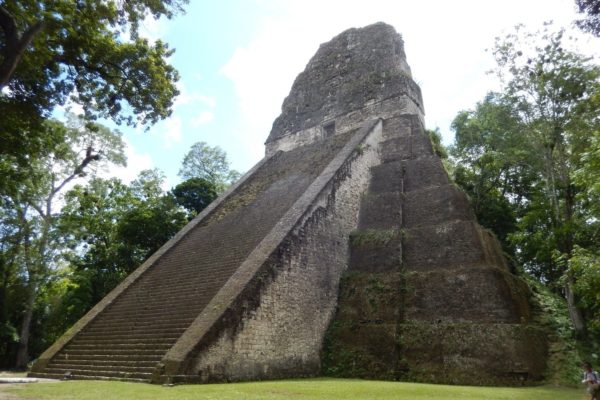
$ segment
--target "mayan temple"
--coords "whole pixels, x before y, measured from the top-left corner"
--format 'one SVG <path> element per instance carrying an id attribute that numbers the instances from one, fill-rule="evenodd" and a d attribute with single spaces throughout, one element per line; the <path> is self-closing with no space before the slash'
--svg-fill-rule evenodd
<path id="1" fill-rule="evenodd" d="M 265 157 L 73 326 L 36 361 L 31 376 L 134 380 L 158 383 L 235 381 L 328 375 L 348 377 L 470 384 L 528 384 L 543 378 L 548 353 L 545 332 L 533 323 L 529 287 L 510 271 L 497 240 L 478 224 L 465 195 L 451 182 L 424 129 L 424 110 L 420 89 L 412 79 L 401 37 L 390 25 L 381 23 L 346 31 L 321 46 L 295 81 L 267 140 Z"/>

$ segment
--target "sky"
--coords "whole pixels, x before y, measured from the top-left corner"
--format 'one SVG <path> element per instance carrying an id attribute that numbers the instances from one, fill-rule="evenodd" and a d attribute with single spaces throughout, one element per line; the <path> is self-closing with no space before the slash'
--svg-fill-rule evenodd
<path id="1" fill-rule="evenodd" d="M 120 127 L 127 145 L 128 167 L 111 170 L 112 174 L 129 182 L 143 169 L 158 168 L 166 174 L 166 187 L 170 188 L 181 181 L 177 174 L 184 156 L 193 144 L 200 141 L 222 148 L 227 154 L 233 168 L 244 173 L 263 157 L 265 141 L 296 76 L 302 71 L 319 46 L 344 30 L 381 21 L 393 25 L 404 38 L 407 57 L 414 79 L 421 86 L 425 107 L 425 120 L 428 128 L 440 128 L 445 145 L 454 139 L 449 125 L 460 110 L 470 109 L 490 91 L 499 87 L 495 77 L 486 72 L 495 67 L 491 53 L 485 50 L 492 47 L 496 37 L 510 32 L 519 22 L 531 29 L 540 28 L 544 21 L 553 20 L 556 26 L 563 26 L 581 36 L 580 47 L 589 53 L 600 47 L 600 39 L 583 36 L 573 28 L 573 20 L 577 18 L 574 0 L 420 0 L 416 1 L 392 0 L 218 0 L 190 0 L 185 13 L 170 20 L 145 20 L 141 33 L 151 40 L 161 39 L 177 50 L 169 60 L 180 72 L 179 89 L 181 93 L 175 102 L 172 116 L 148 130 Z"/>

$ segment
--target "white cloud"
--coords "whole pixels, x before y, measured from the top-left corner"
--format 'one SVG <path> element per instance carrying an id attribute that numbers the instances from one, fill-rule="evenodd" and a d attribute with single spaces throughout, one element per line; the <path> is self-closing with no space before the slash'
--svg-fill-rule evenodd
<path id="1" fill-rule="evenodd" d="M 163 136 L 165 148 L 171 148 L 174 143 L 178 143 L 181 141 L 182 133 L 182 119 L 178 116 L 168 118 L 161 127 L 164 132 Z"/>
<path id="2" fill-rule="evenodd" d="M 210 111 L 201 111 L 201 112 L 190 120 L 190 125 L 193 127 L 198 127 L 202 125 L 206 124 L 214 120 L 214 114 Z"/>
<path id="3" fill-rule="evenodd" d="M 126 183 L 130 182 L 137 178 L 138 174 L 143 170 L 153 168 L 154 166 L 151 156 L 145 153 L 138 153 L 131 143 L 124 137 L 125 147 L 125 153 L 127 160 L 127 166 L 124 167 L 120 166 L 113 166 L 99 174 L 105 178 L 115 177 L 120 179 Z"/>
<path id="4" fill-rule="evenodd" d="M 167 20 L 164 18 L 156 19 L 151 15 L 147 15 L 144 19 L 140 24 L 139 31 L 139 35 L 143 38 L 147 38 L 150 42 L 154 42 L 159 39 L 164 38 L 166 34 L 168 29 L 167 25 Z"/>
<path id="5" fill-rule="evenodd" d="M 180 93 L 177 97 L 174 102 L 174 108 L 182 106 L 196 103 L 200 103 L 210 108 L 216 108 L 216 98 L 209 96 L 196 92 L 188 93 L 187 89 L 183 82 L 179 81 L 176 85 Z"/>
<path id="6" fill-rule="evenodd" d="M 422 87 L 428 126 L 440 126 L 446 143 L 451 140 L 450 122 L 459 110 L 471 107 L 496 85 L 494 78 L 484 73 L 494 66 L 492 58 L 485 50 L 493 45 L 494 38 L 521 22 L 531 26 L 540 26 L 543 21 L 554 19 L 558 25 L 569 26 L 576 15 L 572 1 L 555 0 L 487 2 L 472 0 L 407 2 L 379 0 L 364 1 L 344 0 L 323 1 L 319 0 L 288 1 L 284 3 L 273 0 L 261 0 L 257 3 L 268 15 L 261 21 L 259 30 L 247 43 L 237 47 L 229 60 L 221 69 L 221 73 L 233 82 L 241 113 L 237 128 L 241 144 L 247 147 L 258 160 L 264 149 L 256 144 L 265 140 L 294 79 L 316 51 L 319 45 L 346 29 L 383 21 L 392 24 L 404 37 L 407 57 L 415 79 Z"/>

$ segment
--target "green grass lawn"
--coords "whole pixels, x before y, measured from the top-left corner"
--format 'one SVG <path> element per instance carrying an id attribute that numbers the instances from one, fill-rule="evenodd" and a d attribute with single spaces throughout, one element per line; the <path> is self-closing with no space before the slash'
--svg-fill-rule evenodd
<path id="1" fill-rule="evenodd" d="M 405 399 L 409 400 L 432 399 L 522 400 L 582 400 L 586 398 L 584 389 L 556 388 L 547 386 L 522 388 L 469 387 L 374 381 L 334 379 L 306 379 L 302 380 L 289 380 L 227 384 L 187 385 L 168 387 L 146 384 L 94 381 L 43 382 L 5 386 L 0 385 L 0 400 L 4 393 L 10 394 L 12 398 L 32 400 L 56 399 L 65 400 L 113 400 L 120 399 L 193 400 L 207 399 L 223 400 L 262 399 L 336 399 L 343 400 L 366 399 Z"/>

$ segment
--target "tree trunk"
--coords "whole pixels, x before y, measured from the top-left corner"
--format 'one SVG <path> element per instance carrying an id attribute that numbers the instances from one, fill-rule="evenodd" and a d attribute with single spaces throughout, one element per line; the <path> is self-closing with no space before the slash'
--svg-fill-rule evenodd
<path id="1" fill-rule="evenodd" d="M 577 306 L 575 302 L 575 298 L 574 294 L 572 290 L 572 278 L 568 278 L 564 288 L 565 292 L 565 296 L 567 301 L 568 310 L 572 323 L 577 335 L 582 336 L 585 332 L 585 325 L 583 317 L 581 312 Z"/>
<path id="2" fill-rule="evenodd" d="M 15 367 L 18 369 L 26 369 L 29 361 L 29 350 L 28 345 L 29 341 L 31 324 L 33 313 L 35 300 L 37 291 L 34 284 L 31 284 L 29 291 L 24 315 L 21 327 L 18 351 L 17 352 Z"/>
<path id="3" fill-rule="evenodd" d="M 16 24 L 13 17 L 4 7 L 0 6 L 0 26 L 4 34 L 5 40 L 5 44 L 2 55 L 3 60 L 0 64 L 0 90 L 8 84 L 14 73 L 26 49 L 32 41 L 35 36 L 43 29 L 44 25 L 43 21 L 38 21 L 31 26 L 19 37 L 17 30 Z"/>

